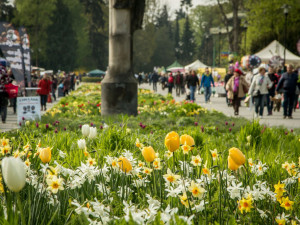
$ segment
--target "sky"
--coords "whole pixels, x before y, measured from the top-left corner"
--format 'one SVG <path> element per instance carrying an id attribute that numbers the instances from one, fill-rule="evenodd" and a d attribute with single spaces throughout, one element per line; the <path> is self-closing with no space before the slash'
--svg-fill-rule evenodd
<path id="1" fill-rule="evenodd" d="M 174 13 L 174 11 L 180 8 L 180 0 L 160 0 L 160 4 L 162 5 L 167 4 L 171 11 L 171 13 Z M 216 0 L 192 0 L 193 6 L 194 7 L 198 5 L 207 5 L 216 3 Z"/>

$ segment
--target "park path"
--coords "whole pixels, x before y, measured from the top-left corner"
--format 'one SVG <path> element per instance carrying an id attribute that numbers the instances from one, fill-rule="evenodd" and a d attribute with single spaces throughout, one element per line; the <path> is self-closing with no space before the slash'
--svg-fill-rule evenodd
<path id="1" fill-rule="evenodd" d="M 267 116 L 267 110 L 265 107 L 264 112 L 264 117 L 258 121 L 262 124 L 273 127 L 276 126 L 282 126 L 291 129 L 300 128 L 300 109 L 297 109 L 296 112 L 293 112 L 293 119 L 283 119 L 283 108 L 281 108 L 280 112 L 273 112 L 273 116 Z M 211 103 L 206 104 L 204 101 L 204 95 L 195 94 L 196 98 L 196 103 L 209 110 L 215 110 L 221 112 L 227 116 L 234 117 L 234 112 L 232 107 L 228 107 L 226 103 L 225 97 L 221 97 L 213 96 L 211 98 Z M 241 106 L 239 112 L 239 117 L 243 117 L 251 121 L 254 119 L 254 106 L 251 111 L 245 105 L 242 101 Z M 185 99 L 186 95 L 180 95 L 180 97 L 176 96 L 175 90 L 174 88 L 172 93 L 173 97 L 176 101 L 181 101 Z M 162 90 L 161 86 L 159 83 L 157 86 L 158 91 L 157 92 L 158 94 L 167 95 L 167 89 Z M 139 85 L 139 88 L 148 89 L 152 90 L 152 86 L 147 83 L 143 83 L 145 84 Z"/>
<path id="2" fill-rule="evenodd" d="M 19 127 L 18 123 L 17 122 L 17 114 L 13 114 L 13 109 L 12 107 L 8 107 L 7 110 L 7 114 L 6 123 L 3 124 L 0 120 L 0 132 L 7 132 L 11 130 L 18 129 Z M 61 97 L 57 97 L 56 101 L 52 98 L 53 101 L 51 103 L 47 103 L 47 110 L 51 109 L 56 103 L 58 103 Z M 82 83 L 78 84 L 80 85 L 75 85 L 75 89 L 77 89 Z M 47 111 L 41 111 L 41 115 L 42 115 Z M 56 96 L 58 96 L 58 91 L 56 91 Z"/>

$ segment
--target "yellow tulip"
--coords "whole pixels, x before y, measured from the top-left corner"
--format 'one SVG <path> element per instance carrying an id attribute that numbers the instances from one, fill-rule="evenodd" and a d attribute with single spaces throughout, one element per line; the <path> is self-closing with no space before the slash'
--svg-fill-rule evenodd
<path id="1" fill-rule="evenodd" d="M 51 159 L 51 149 L 52 148 L 49 147 L 41 149 L 39 154 L 40 158 L 43 163 L 48 163 Z"/>
<path id="2" fill-rule="evenodd" d="M 240 166 L 236 164 L 230 156 L 228 156 L 228 168 L 231 170 L 236 171 L 239 167 Z"/>
<path id="3" fill-rule="evenodd" d="M 120 157 L 118 160 L 118 164 L 120 168 L 123 172 L 128 173 L 132 170 L 132 166 L 129 160 L 128 159 L 124 157 Z"/>
<path id="4" fill-rule="evenodd" d="M 173 152 L 177 150 L 178 148 L 179 150 L 180 143 L 179 139 L 179 135 L 175 132 L 173 131 L 169 133 L 168 133 L 165 138 L 165 145 L 170 152 Z"/>
<path id="5" fill-rule="evenodd" d="M 245 160 L 245 156 L 238 148 L 232 147 L 234 148 L 229 149 L 229 155 L 235 163 L 235 164 L 239 165 L 243 165 L 244 164 L 246 159 Z"/>
<path id="6" fill-rule="evenodd" d="M 180 144 L 183 144 L 181 145 L 185 144 L 190 146 L 191 147 L 195 145 L 195 141 L 194 140 L 190 135 L 185 134 L 181 136 L 180 137 Z"/>
<path id="7" fill-rule="evenodd" d="M 150 146 L 148 147 L 144 147 L 142 150 L 142 154 L 144 158 L 147 162 L 153 162 L 155 158 L 155 153 L 154 149 Z"/>

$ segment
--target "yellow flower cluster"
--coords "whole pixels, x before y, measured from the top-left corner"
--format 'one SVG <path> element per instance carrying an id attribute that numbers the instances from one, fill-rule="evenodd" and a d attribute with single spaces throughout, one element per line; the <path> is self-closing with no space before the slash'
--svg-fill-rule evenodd
<path id="1" fill-rule="evenodd" d="M 282 163 L 282 168 L 286 169 L 286 170 L 290 176 L 295 176 L 293 177 L 297 176 L 298 172 L 300 176 L 300 169 L 299 171 L 300 165 L 300 156 L 299 158 L 299 162 L 298 167 L 295 162 L 290 163 L 286 161 L 283 165 Z M 299 181 L 300 183 L 300 180 Z"/>
<path id="2" fill-rule="evenodd" d="M 3 137 L 4 138 L 0 139 L 0 149 L 1 153 L 3 156 L 9 154 L 11 151 L 11 147 L 9 143 L 9 139 L 7 139 Z"/>
<path id="3" fill-rule="evenodd" d="M 251 195 L 250 195 L 245 199 L 246 198 L 242 198 L 239 202 L 238 200 L 238 205 L 239 209 L 243 215 L 244 211 L 246 212 L 250 212 L 252 210 L 250 209 L 254 207 L 252 206 L 253 200 Z"/>
<path id="4" fill-rule="evenodd" d="M 292 210 L 293 208 L 294 202 L 289 200 L 289 197 L 283 197 L 283 193 L 286 192 L 285 188 L 284 190 L 285 184 L 281 184 L 279 180 L 278 184 L 275 184 L 274 186 L 275 190 L 274 193 L 276 193 L 276 198 L 278 202 L 279 202 L 281 207 L 285 208 L 287 210 Z"/>

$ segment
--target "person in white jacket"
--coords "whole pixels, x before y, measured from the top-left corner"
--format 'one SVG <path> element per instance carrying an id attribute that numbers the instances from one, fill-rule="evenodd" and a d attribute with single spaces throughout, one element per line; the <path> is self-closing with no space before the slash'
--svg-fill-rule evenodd
<path id="1" fill-rule="evenodd" d="M 266 70 L 264 67 L 260 67 L 259 70 L 259 74 L 255 75 L 253 78 L 248 94 L 254 97 L 255 107 L 255 117 L 257 118 L 259 114 L 260 118 L 264 117 L 263 116 L 264 105 L 265 105 L 267 98 L 266 100 L 268 93 L 268 89 L 272 87 L 272 83 L 268 76 L 267 74 L 266 76 Z"/>

